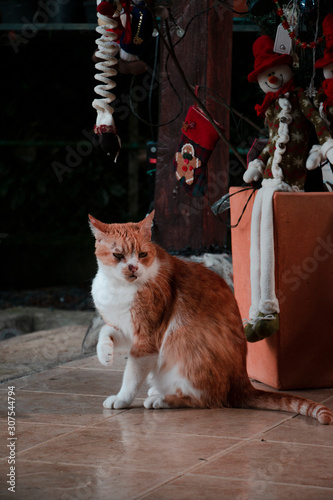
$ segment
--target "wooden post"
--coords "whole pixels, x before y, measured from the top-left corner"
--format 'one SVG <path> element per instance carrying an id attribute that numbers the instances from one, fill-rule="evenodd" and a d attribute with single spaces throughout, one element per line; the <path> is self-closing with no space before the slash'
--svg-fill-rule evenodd
<path id="1" fill-rule="evenodd" d="M 159 134 L 155 194 L 155 217 L 154 240 L 168 251 L 196 253 L 204 251 L 223 251 L 226 238 L 226 227 L 212 212 L 210 206 L 228 191 L 228 168 L 229 148 L 220 138 L 208 162 L 208 184 L 206 195 L 201 198 L 195 198 L 186 193 L 176 178 L 173 161 L 181 135 L 181 129 L 188 109 L 194 102 L 170 57 L 167 69 L 169 76 L 183 104 L 182 110 L 178 118 L 171 123 L 160 128 Z M 175 48 L 176 55 L 190 84 L 208 88 L 219 94 L 228 104 L 230 99 L 231 79 L 232 14 L 222 6 L 212 7 L 216 3 L 212 0 L 193 1 L 180 0 L 174 3 L 173 15 L 178 25 L 184 29 L 192 18 L 202 11 L 207 11 L 193 19 L 185 37 Z M 180 102 L 168 82 L 165 66 L 167 54 L 165 47 L 161 43 L 161 76 L 160 123 L 166 123 L 173 119 L 180 110 Z M 199 94 L 208 110 L 216 121 L 224 126 L 227 139 L 229 136 L 229 114 L 227 108 L 207 98 L 211 93 L 202 89 Z M 177 28 L 170 23 L 173 44 L 180 39 L 176 34 Z"/>

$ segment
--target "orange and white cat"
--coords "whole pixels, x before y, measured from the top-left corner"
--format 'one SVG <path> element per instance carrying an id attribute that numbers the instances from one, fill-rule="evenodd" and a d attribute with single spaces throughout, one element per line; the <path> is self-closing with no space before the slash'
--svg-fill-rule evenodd
<path id="1" fill-rule="evenodd" d="M 90 225 L 96 240 L 96 252 L 98 271 L 92 285 L 92 294 L 95 304 L 106 324 L 101 328 L 97 349 L 98 360 L 104 365 L 112 364 L 114 347 L 128 347 L 129 355 L 120 391 L 115 395 L 110 396 L 103 402 L 106 408 L 126 408 L 131 404 L 143 382 L 147 380 L 150 385 L 148 396 L 143 403 L 146 408 L 166 408 L 187 407 L 210 408 L 229 407 L 283 410 L 310 416 L 325 424 L 333 424 L 333 413 L 323 405 L 298 397 L 280 393 L 261 391 L 254 388 L 249 380 L 246 369 L 247 346 L 242 322 L 236 301 L 231 290 L 221 277 L 200 264 L 181 260 L 171 255 L 151 241 L 151 228 L 154 214 L 150 213 L 141 223 L 105 224 L 90 216 Z"/>

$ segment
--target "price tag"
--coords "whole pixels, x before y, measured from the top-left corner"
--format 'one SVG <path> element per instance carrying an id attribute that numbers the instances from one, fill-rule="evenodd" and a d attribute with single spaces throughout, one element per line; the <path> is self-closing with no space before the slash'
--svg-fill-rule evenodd
<path id="1" fill-rule="evenodd" d="M 290 55 L 292 51 L 292 41 L 287 30 L 281 25 L 280 23 L 277 29 L 275 40 L 273 51 L 277 53 L 284 54 L 288 54 Z"/>

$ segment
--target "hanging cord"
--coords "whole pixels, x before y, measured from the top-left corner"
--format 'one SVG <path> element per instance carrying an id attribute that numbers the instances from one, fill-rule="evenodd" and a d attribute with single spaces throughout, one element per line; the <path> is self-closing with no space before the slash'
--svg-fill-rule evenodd
<path id="1" fill-rule="evenodd" d="M 164 68 L 168 82 L 180 104 L 180 108 L 176 116 L 167 122 L 154 124 L 152 122 L 151 113 L 149 113 L 149 122 L 144 119 L 135 111 L 132 96 L 132 90 L 136 76 L 133 76 L 130 87 L 130 97 L 129 102 L 132 113 L 142 122 L 151 127 L 161 127 L 169 124 L 175 121 L 179 117 L 183 110 L 183 104 L 179 95 L 170 78 L 168 67 L 168 63 L 170 55 L 170 51 L 168 49 Z M 219 1 L 206 9 L 199 12 L 192 17 L 188 23 L 180 39 L 173 44 L 174 47 L 184 40 L 185 37 L 192 22 L 198 17 L 206 13 L 212 9 L 223 6 L 236 14 L 243 15 L 247 14 L 247 12 L 235 12 L 225 0 L 219 0 Z M 160 30 L 157 25 L 157 22 L 154 10 L 147 6 L 147 8 L 151 13 L 154 19 L 155 28 L 159 35 L 162 36 Z M 175 25 L 178 26 L 169 8 L 168 10 L 170 18 Z M 235 111 L 239 116 L 250 123 L 250 120 L 239 113 Z M 155 65 L 151 87 L 152 88 L 155 71 Z M 252 125 L 259 130 L 261 130 L 254 124 Z M 149 105 L 151 105 L 151 101 L 149 101 Z"/>
<path id="2" fill-rule="evenodd" d="M 179 110 L 177 114 L 173 118 L 166 122 L 156 124 L 152 123 L 152 113 L 151 109 L 152 97 L 153 85 L 155 77 L 157 64 L 158 48 L 158 40 L 161 36 L 160 30 L 155 26 L 158 26 L 154 10 L 147 6 L 147 10 L 149 10 L 153 17 L 156 31 L 159 33 L 156 39 L 153 73 L 149 90 L 148 100 L 149 98 L 148 104 L 149 122 L 143 118 L 136 112 L 132 96 L 133 95 L 132 91 L 135 80 L 135 75 L 133 75 L 130 85 L 129 94 L 129 104 L 131 111 L 137 119 L 151 128 L 152 137 L 155 137 L 155 133 L 154 128 L 160 127 L 171 124 L 173 122 L 179 117 L 183 110 L 183 104 L 178 92 L 172 83 L 169 76 L 166 65 L 165 66 L 166 75 L 170 85 L 173 91 L 179 102 Z"/>
<path id="3" fill-rule="evenodd" d="M 235 155 L 244 167 L 246 169 L 246 165 L 245 161 L 234 147 L 226 138 L 219 126 L 216 123 L 202 102 L 195 94 L 185 75 L 183 70 L 179 63 L 178 59 L 175 54 L 173 45 L 172 43 L 169 25 L 166 18 L 164 22 L 167 38 L 167 42 L 162 36 L 162 40 L 168 51 L 185 86 L 191 95 L 195 102 L 203 112 L 208 120 L 224 143 L 226 143 L 232 150 Z M 159 28 L 156 23 L 157 30 L 160 32 Z M 155 23 L 157 18 L 154 18 Z"/>
<path id="4" fill-rule="evenodd" d="M 162 127 L 163 126 L 168 125 L 175 121 L 180 115 L 181 114 L 183 109 L 183 105 L 180 97 L 178 93 L 172 84 L 169 80 L 170 85 L 179 101 L 180 105 L 180 109 L 176 116 L 171 119 L 167 122 L 154 124 L 149 121 L 149 122 L 143 118 L 135 111 L 134 104 L 132 96 L 132 91 L 135 80 L 135 74 L 132 78 L 130 86 L 129 95 L 129 102 L 130 108 L 135 117 L 137 118 L 143 123 L 152 128 Z M 150 116 L 149 119 L 150 121 Z"/>
<path id="5" fill-rule="evenodd" d="M 139 116 L 137 112 L 135 111 L 132 96 L 132 90 L 135 80 L 135 76 L 133 76 L 130 86 L 129 104 L 132 112 L 140 121 L 151 127 L 160 127 L 168 125 L 175 121 L 181 114 L 183 110 L 183 104 L 178 92 L 177 91 L 170 78 L 168 67 L 168 63 L 170 55 L 170 51 L 165 43 L 164 39 L 161 33 L 156 17 L 154 10 L 148 6 L 146 7 L 151 13 L 153 17 L 156 31 L 158 32 L 158 38 L 162 37 L 162 39 L 167 48 L 167 53 L 164 67 L 166 76 L 169 84 L 173 91 L 179 102 L 180 106 L 178 113 L 173 118 L 166 122 L 162 123 L 153 124 L 149 113 L 149 122 L 143 118 Z M 199 12 L 192 17 L 188 23 L 181 38 L 172 46 L 174 47 L 184 39 L 192 22 L 198 17 L 204 14 L 213 8 L 220 6 L 222 2 L 218 2 L 204 10 Z M 172 14 L 170 9 L 168 8 L 169 16 L 173 23 L 177 26 L 177 24 Z M 153 80 L 151 85 L 152 87 Z"/>
<path id="6" fill-rule="evenodd" d="M 201 89 L 208 92 L 212 93 L 215 97 L 209 96 L 208 98 L 215 101 L 219 103 L 227 109 L 228 109 L 230 113 L 234 114 L 240 117 L 240 119 L 245 121 L 246 122 L 262 134 L 268 135 L 265 129 L 261 128 L 248 118 L 234 108 L 227 104 L 227 102 L 216 92 L 208 87 L 204 86 L 199 86 L 199 90 Z"/>
<path id="7" fill-rule="evenodd" d="M 232 194 L 228 193 L 219 200 L 214 203 L 211 207 L 212 212 L 218 217 L 221 222 L 222 222 L 228 227 L 232 229 L 238 226 L 245 212 L 252 197 L 257 189 L 259 189 L 260 185 L 252 185 L 250 186 L 246 186 Z M 229 201 L 231 197 L 245 191 L 251 191 L 251 192 L 243 208 L 238 220 L 236 224 L 232 225 L 226 221 L 222 219 L 221 215 L 228 210 L 230 210 L 230 203 Z"/>
<path id="8" fill-rule="evenodd" d="M 155 78 L 156 72 L 157 63 L 158 55 L 159 40 L 159 36 L 156 37 L 155 46 L 154 61 L 153 68 L 153 72 L 151 76 L 151 81 L 149 89 L 148 100 L 148 107 L 149 121 L 152 125 L 152 102 L 153 86 Z M 154 142 L 156 140 L 154 127 L 150 125 L 151 131 L 151 135 Z"/>
<path id="9" fill-rule="evenodd" d="M 315 67 L 316 57 L 316 44 L 312 50 L 313 62 L 313 70 L 311 80 L 309 86 L 306 90 L 305 93 L 308 97 L 312 98 L 313 96 L 314 98 L 317 93 L 317 92 L 315 88 L 314 83 L 316 71 Z M 315 36 L 314 41 L 317 42 L 318 36 L 319 27 L 320 9 L 320 0 L 318 0 L 316 25 Z"/>

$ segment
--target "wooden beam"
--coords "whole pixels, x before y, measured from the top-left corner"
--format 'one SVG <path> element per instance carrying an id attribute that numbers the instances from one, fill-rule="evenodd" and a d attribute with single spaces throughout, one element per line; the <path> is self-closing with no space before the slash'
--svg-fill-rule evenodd
<path id="1" fill-rule="evenodd" d="M 222 251 L 226 238 L 226 227 L 211 212 L 210 206 L 228 190 L 228 169 L 229 149 L 227 144 L 220 139 L 208 163 L 208 184 L 206 194 L 203 198 L 194 198 L 188 195 L 176 179 L 173 162 L 181 135 L 181 128 L 188 109 L 194 102 L 191 94 L 186 87 L 174 63 L 169 56 L 167 71 L 183 105 L 182 110 L 178 99 L 169 84 L 165 67 L 167 51 L 161 43 L 161 78 L 160 121 L 164 123 L 169 122 L 181 111 L 177 119 L 162 127 L 159 132 L 155 196 L 155 221 L 154 240 L 169 251 L 181 252 L 187 249 L 191 254 L 208 250 Z M 224 126 L 228 139 L 229 127 L 229 113 L 225 107 L 209 99 L 209 91 L 204 90 L 210 88 L 224 98 L 226 102 L 230 103 L 231 75 L 232 26 L 232 13 L 212 0 L 186 2 L 186 0 L 177 1 L 172 12 L 177 24 L 184 29 L 190 20 L 194 17 L 183 40 L 175 48 L 175 53 L 191 86 L 198 85 L 203 88 L 199 92 L 199 96 L 214 119 Z M 179 40 L 176 27 L 171 22 L 170 27 L 173 44 Z"/>

